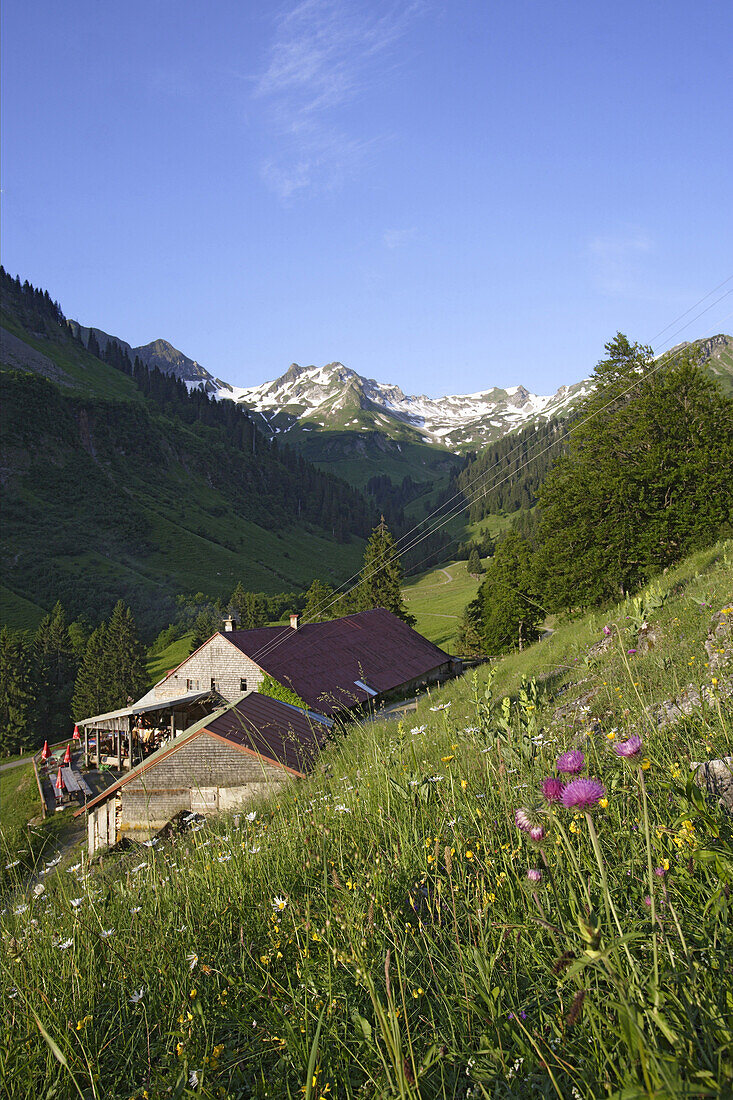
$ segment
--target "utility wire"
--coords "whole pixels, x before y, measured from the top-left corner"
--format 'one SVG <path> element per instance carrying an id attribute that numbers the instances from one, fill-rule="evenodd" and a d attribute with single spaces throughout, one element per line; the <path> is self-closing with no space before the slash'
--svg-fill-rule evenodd
<path id="1" fill-rule="evenodd" d="M 511 479 L 531 462 L 555 446 L 561 440 L 555 440 L 530 457 L 516 470 L 489 486 L 484 485 L 471 499 L 466 500 L 466 491 L 470 491 L 472 486 L 483 480 L 496 468 L 503 465 L 522 445 L 517 446 L 492 467 L 475 478 L 472 482 L 408 531 L 395 543 L 394 553 L 387 561 L 380 563 L 367 575 L 360 571 L 341 584 L 339 590 L 357 580 L 354 585 L 342 592 L 338 590 L 330 600 L 316 609 L 313 615 L 317 618 L 355 588 L 361 581 L 370 579 L 394 561 L 399 555 L 412 549 L 426 538 L 435 533 L 482 496 Z M 291 635 L 290 628 L 286 628 L 252 656 L 254 660 L 268 655 Z M 622 393 L 574 425 L 563 438 L 567 438 L 576 430 L 610 406 L 614 401 L 628 393 L 636 386 L 636 382 Z M 733 294 L 733 290 L 728 290 L 669 337 L 664 343 L 669 342 L 729 295 Z M 678 358 L 680 353 L 671 360 L 663 352 L 657 357 L 657 361 L 643 376 L 648 378 L 664 366 L 668 366 Z M 725 280 L 672 322 L 666 328 L 670 328 L 732 279 L 732 275 Z M 400 545 L 410 535 L 419 530 L 433 517 L 439 516 L 442 511 L 442 516 L 423 533 L 405 546 Z M 459 498 L 461 503 L 447 515 L 443 512 L 444 506 Z"/>

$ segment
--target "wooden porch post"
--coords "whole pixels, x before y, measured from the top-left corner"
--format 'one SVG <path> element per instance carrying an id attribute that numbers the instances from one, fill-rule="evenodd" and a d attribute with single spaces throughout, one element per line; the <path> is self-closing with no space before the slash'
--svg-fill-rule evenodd
<path id="1" fill-rule="evenodd" d="M 132 770 L 133 762 L 133 745 L 132 730 L 133 716 L 129 715 L 127 720 L 128 734 L 128 771 Z"/>
<path id="2" fill-rule="evenodd" d="M 89 767 L 90 762 L 89 759 L 88 727 L 88 726 L 84 725 L 84 756 L 85 766 Z"/>

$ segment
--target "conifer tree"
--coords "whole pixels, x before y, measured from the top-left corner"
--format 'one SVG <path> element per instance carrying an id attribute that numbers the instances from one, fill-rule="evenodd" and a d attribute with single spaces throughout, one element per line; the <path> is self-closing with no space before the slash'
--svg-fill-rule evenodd
<path id="1" fill-rule="evenodd" d="M 622 595 L 668 565 L 733 529 L 733 404 L 685 353 L 677 353 L 665 363 L 654 363 L 650 349 L 631 343 L 620 333 L 606 347 L 608 358 L 597 365 L 592 392 L 579 410 L 580 422 L 571 436 L 569 450 L 551 468 L 540 493 L 541 518 L 537 564 L 547 607 L 551 610 L 592 604 Z"/>
<path id="2" fill-rule="evenodd" d="M 486 652 L 493 655 L 510 651 L 536 639 L 545 614 L 539 603 L 533 573 L 532 555 L 527 545 L 518 533 L 510 531 L 498 543 L 495 553 L 487 567 L 484 581 L 479 592 L 481 604 L 481 630 Z"/>
<path id="3" fill-rule="evenodd" d="M 461 618 L 455 644 L 457 652 L 462 656 L 474 656 L 484 653 L 484 644 L 482 632 L 482 599 L 478 596 L 465 607 Z"/>
<path id="4" fill-rule="evenodd" d="M 22 634 L 9 631 L 5 626 L 0 633 L 0 755 L 11 755 L 36 744 L 36 712 L 33 670 L 33 657 L 31 648 Z"/>
<path id="5" fill-rule="evenodd" d="M 77 666 L 77 661 L 65 611 L 61 603 L 57 602 L 51 613 L 42 620 L 34 636 L 33 646 L 36 665 L 36 675 L 39 724 L 44 737 L 55 738 L 62 736 L 66 732 L 71 716 L 71 703 Z"/>
<path id="6" fill-rule="evenodd" d="M 401 586 L 403 571 L 396 549 L 394 540 L 382 515 L 380 523 L 373 530 L 365 548 L 362 571 L 362 579 L 357 590 L 356 599 L 359 611 L 381 607 L 396 615 L 411 626 L 417 621 L 407 610 L 402 597 Z"/>
<path id="7" fill-rule="evenodd" d="M 145 655 L 131 610 L 120 600 L 115 606 L 108 625 L 106 662 L 109 669 L 112 707 L 122 706 L 138 698 L 144 691 L 147 684 L 147 676 L 145 666 Z"/>
<path id="8" fill-rule="evenodd" d="M 334 590 L 332 585 L 315 578 L 305 596 L 305 602 L 302 612 L 302 618 L 305 623 L 326 621 L 339 616 L 338 601 L 334 603 Z"/>
<path id="9" fill-rule="evenodd" d="M 102 358 L 102 355 L 99 343 L 93 330 L 90 330 L 87 349 L 91 354 L 98 358 Z"/>
<path id="10" fill-rule="evenodd" d="M 72 703 L 73 717 L 77 720 L 107 711 L 112 708 L 108 703 L 112 696 L 110 678 L 110 672 L 107 660 L 107 624 L 103 622 L 93 631 L 88 640 L 75 682 Z"/>
<path id="11" fill-rule="evenodd" d="M 484 570 L 481 561 L 477 547 L 473 547 L 470 552 L 467 566 L 467 570 L 470 575 L 477 576 L 483 574 Z"/>

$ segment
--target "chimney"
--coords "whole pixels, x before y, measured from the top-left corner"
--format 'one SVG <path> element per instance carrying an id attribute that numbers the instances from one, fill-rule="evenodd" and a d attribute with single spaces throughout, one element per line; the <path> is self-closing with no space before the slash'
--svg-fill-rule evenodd
<path id="1" fill-rule="evenodd" d="M 231 614 L 224 620 L 224 632 L 232 632 L 236 627 L 236 621 Z"/>
<path id="2" fill-rule="evenodd" d="M 299 615 L 296 613 L 290 613 L 290 628 L 297 631 L 299 626 Z"/>

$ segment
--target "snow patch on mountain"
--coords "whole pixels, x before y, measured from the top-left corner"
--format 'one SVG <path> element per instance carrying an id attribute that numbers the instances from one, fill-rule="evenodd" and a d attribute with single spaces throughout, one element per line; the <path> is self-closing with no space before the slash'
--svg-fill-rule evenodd
<path id="1" fill-rule="evenodd" d="M 402 424 L 412 428 L 427 442 L 444 446 L 466 448 L 520 427 L 533 419 L 548 420 L 587 391 L 587 383 L 561 388 L 553 395 L 534 395 L 520 385 L 504 388 L 496 387 L 466 395 L 454 394 L 435 399 L 424 395 L 406 395 L 399 386 L 366 378 L 336 361 L 319 367 L 294 364 L 278 379 L 250 387 L 228 387 L 219 389 L 215 396 L 234 400 L 263 415 L 289 414 L 295 422 L 321 427 L 338 426 L 335 419 L 341 411 L 361 410 L 363 416 L 340 420 L 340 427 L 369 429 L 364 420 L 381 431 Z"/>

